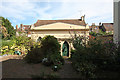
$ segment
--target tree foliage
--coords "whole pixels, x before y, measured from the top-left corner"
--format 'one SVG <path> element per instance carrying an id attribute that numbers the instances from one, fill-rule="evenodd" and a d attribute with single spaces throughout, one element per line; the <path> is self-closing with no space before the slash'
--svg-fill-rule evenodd
<path id="1" fill-rule="evenodd" d="M 60 45 L 58 41 L 56 40 L 58 39 L 53 36 L 47 35 L 49 36 L 46 36 L 41 39 L 40 46 L 38 46 L 38 45 L 31 49 L 26 56 L 25 59 L 28 63 L 38 63 L 42 61 L 42 59 L 47 58 L 48 61 L 44 62 L 46 63 L 43 62 L 44 65 L 45 63 L 48 67 L 48 65 L 53 65 L 51 64 L 56 65 L 59 67 L 61 67 L 62 64 L 64 64 L 64 59 L 61 57 L 60 52 Z"/>
<path id="2" fill-rule="evenodd" d="M 53 36 L 44 36 L 46 37 L 42 38 L 41 43 L 41 47 L 45 55 L 57 53 L 61 52 L 60 51 L 60 45 L 58 41 L 56 40 L 58 39 Z"/>
<path id="3" fill-rule="evenodd" d="M 6 18 L 2 17 L 0 17 L 2 20 L 2 26 L 4 26 L 6 28 L 7 32 L 7 33 L 9 36 L 5 37 L 2 32 L 2 38 L 7 39 L 11 39 L 9 38 L 13 36 L 14 34 L 15 36 L 15 31 L 13 26 L 12 26 L 10 21 Z"/>

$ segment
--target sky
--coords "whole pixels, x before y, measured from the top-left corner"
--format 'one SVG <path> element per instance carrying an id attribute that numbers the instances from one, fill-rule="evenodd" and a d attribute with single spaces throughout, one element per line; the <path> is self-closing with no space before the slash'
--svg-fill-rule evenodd
<path id="1" fill-rule="evenodd" d="M 2 16 L 8 19 L 9 19 L 13 26 L 17 25 L 20 26 L 20 24 L 30 25 L 35 23 L 38 19 L 41 20 L 50 20 L 67 19 L 80 19 L 81 17 L 81 16 L 85 15 L 85 20 L 90 26 L 93 23 L 97 24 L 98 26 L 99 22 L 104 23 L 112 23 L 113 21 L 113 0 L 0 0 L 0 16 Z"/>

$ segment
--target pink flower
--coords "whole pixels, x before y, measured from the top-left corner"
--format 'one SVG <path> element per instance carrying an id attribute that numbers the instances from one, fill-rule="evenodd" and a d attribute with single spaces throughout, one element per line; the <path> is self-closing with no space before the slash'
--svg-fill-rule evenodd
<path id="1" fill-rule="evenodd" d="M 109 42 L 112 43 L 112 41 Z"/>

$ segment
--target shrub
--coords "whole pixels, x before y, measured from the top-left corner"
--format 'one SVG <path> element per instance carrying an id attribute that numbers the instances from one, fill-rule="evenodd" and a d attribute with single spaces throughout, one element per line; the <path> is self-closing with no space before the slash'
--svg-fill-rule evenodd
<path id="1" fill-rule="evenodd" d="M 40 50 L 42 49 L 37 46 L 30 51 L 28 51 L 28 53 L 25 58 L 25 61 L 29 63 L 37 63 L 41 62 L 44 57 L 44 55 L 42 51 Z"/>
<path id="2" fill-rule="evenodd" d="M 59 53 L 60 49 L 60 45 L 58 41 L 56 40 L 58 39 L 53 36 L 45 36 L 45 37 L 41 39 L 41 48 L 43 53 L 47 56 L 49 54 Z"/>
<path id="3" fill-rule="evenodd" d="M 29 51 L 25 58 L 26 61 L 30 63 L 37 63 L 42 61 L 43 59 L 43 64 L 49 66 L 52 64 L 56 64 L 56 60 L 62 62 L 60 63 L 64 64 L 64 60 L 60 54 L 59 52 L 60 50 L 60 45 L 56 38 L 53 36 L 44 36 L 46 37 L 42 38 L 40 46 L 33 46 L 31 49 L 31 51 Z M 49 60 L 44 60 L 45 58 Z"/>
<path id="4" fill-rule="evenodd" d="M 60 45 L 56 38 L 53 36 L 44 36 L 46 37 L 42 38 L 41 43 L 41 49 L 43 53 L 45 56 L 45 58 L 48 60 L 43 61 L 43 64 L 49 66 L 51 65 L 54 66 L 56 65 L 58 68 L 59 70 L 61 67 L 63 63 L 64 65 L 64 60 L 60 54 Z"/>
<path id="5" fill-rule="evenodd" d="M 98 50 L 98 53 L 95 53 L 95 51 L 93 52 L 95 56 L 94 60 L 93 60 L 94 64 L 98 65 L 99 66 L 99 68 L 102 68 L 102 69 L 104 68 L 105 69 L 107 70 L 107 69 L 110 70 L 110 68 L 107 68 L 110 67 L 110 65 L 116 65 L 116 60 L 115 60 L 117 55 L 116 55 L 116 49 L 117 49 L 116 45 L 112 41 L 108 41 L 102 44 L 100 43 L 97 46 L 99 45 L 100 47 L 96 47 L 96 46 L 92 45 L 93 47 L 90 49 L 90 51 L 96 47 L 97 49 L 96 51 Z M 99 50 L 98 50 L 99 49 Z"/>
<path id="6" fill-rule="evenodd" d="M 75 53 L 73 55 L 71 61 L 72 59 L 72 64 L 74 68 L 77 72 L 79 72 L 84 76 L 87 78 L 92 77 L 92 78 L 96 76 L 95 75 L 94 73 L 96 69 L 96 65 L 93 64 L 91 60 L 92 58 L 92 57 L 88 52 L 88 50 L 84 49 L 77 49 Z"/>
<path id="7" fill-rule="evenodd" d="M 102 42 L 104 41 L 100 39 L 99 40 L 97 39 L 89 40 L 88 44 L 86 46 L 81 44 L 77 44 L 76 46 L 76 43 L 74 43 L 75 42 L 79 43 L 83 43 L 82 42 L 81 36 L 80 38 L 78 37 L 79 38 L 74 40 L 76 41 L 73 41 L 73 44 L 76 47 L 74 47 L 75 49 L 74 54 L 73 54 L 71 59 L 72 61 L 73 66 L 77 71 L 82 73 L 85 76 L 89 78 L 90 77 L 95 77 L 95 72 L 96 68 L 98 71 L 98 69 L 103 70 L 110 70 L 108 71 L 115 70 L 113 69 L 117 67 L 115 67 L 118 63 L 120 59 L 118 56 L 119 54 L 118 55 L 119 51 L 119 46 L 117 49 L 117 47 L 113 42 L 113 41 Z M 111 66 L 112 65 L 113 65 L 115 66 Z M 81 42 L 80 41 L 81 39 Z"/>
<path id="8" fill-rule="evenodd" d="M 62 65 L 64 64 L 64 60 L 62 56 L 61 57 L 60 53 L 55 53 L 57 54 L 50 54 L 46 56 L 48 57 L 43 59 L 43 64 L 47 66 L 51 66 L 52 64 L 52 68 L 54 71 L 54 66 L 57 66 L 57 70 L 61 69 Z"/>
<path id="9" fill-rule="evenodd" d="M 64 60 L 62 56 L 61 57 L 60 53 L 54 53 L 56 54 L 51 54 L 47 56 L 48 60 L 54 64 L 56 64 L 60 62 L 63 64 L 64 64 Z"/>

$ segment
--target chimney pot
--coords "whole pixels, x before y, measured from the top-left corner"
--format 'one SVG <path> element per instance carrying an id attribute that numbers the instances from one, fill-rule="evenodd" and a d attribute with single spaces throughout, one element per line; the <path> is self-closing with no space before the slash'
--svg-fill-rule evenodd
<path id="1" fill-rule="evenodd" d="M 81 16 L 81 20 L 84 21 L 85 19 L 85 15 L 83 16 Z"/>
<path id="2" fill-rule="evenodd" d="M 18 29 L 18 25 L 16 25 L 16 29 Z"/>
<path id="3" fill-rule="evenodd" d="M 23 24 L 20 24 L 21 31 L 23 31 Z"/>
<path id="4" fill-rule="evenodd" d="M 20 24 L 20 27 L 23 27 L 23 24 Z"/>
<path id="5" fill-rule="evenodd" d="M 16 25 L 16 29 L 18 32 L 18 25 Z"/>

